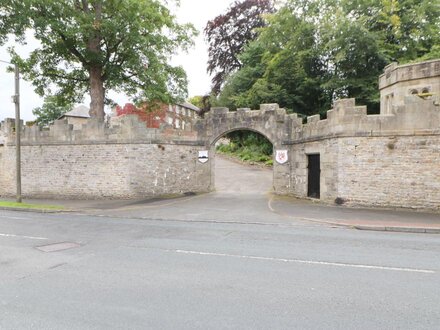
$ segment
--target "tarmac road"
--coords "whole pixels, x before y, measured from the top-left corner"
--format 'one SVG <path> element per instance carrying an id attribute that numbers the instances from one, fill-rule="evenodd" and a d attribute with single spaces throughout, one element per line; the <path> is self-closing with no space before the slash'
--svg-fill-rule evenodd
<path id="1" fill-rule="evenodd" d="M 437 329 L 440 321 L 440 236 L 435 234 L 398 233 L 361 231 L 286 217 L 271 211 L 269 207 L 270 171 L 241 168 L 244 181 L 219 182 L 217 193 L 157 203 L 127 205 L 117 208 L 89 208 L 90 214 L 61 213 L 53 214 L 0 211 L 0 329 L 348 329 Z M 235 171 L 236 165 L 229 162 L 218 162 L 225 172 Z M 260 185 L 261 189 L 245 190 L 245 184 Z M 319 213 L 319 205 L 301 212 Z"/>
<path id="2" fill-rule="evenodd" d="M 378 230 L 383 230 L 387 229 L 401 231 L 440 233 L 440 214 L 418 212 L 403 210 L 366 209 L 324 205 L 318 202 L 299 200 L 289 197 L 276 196 L 272 194 L 272 170 L 267 168 L 244 166 L 220 157 L 216 157 L 215 185 L 217 190 L 213 193 L 171 200 L 110 201 L 98 202 L 71 201 L 73 208 L 79 208 L 89 214 L 135 218 L 154 219 L 167 219 L 201 221 L 210 221 L 250 223 L 274 223 L 296 225 L 303 223 L 311 223 L 329 225 L 340 225 Z M 43 201 L 52 204 L 57 201 Z"/>

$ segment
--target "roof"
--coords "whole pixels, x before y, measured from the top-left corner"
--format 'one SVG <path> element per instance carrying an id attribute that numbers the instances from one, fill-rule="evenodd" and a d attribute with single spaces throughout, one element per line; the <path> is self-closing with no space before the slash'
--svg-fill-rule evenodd
<path id="1" fill-rule="evenodd" d="M 72 111 L 67 112 L 58 118 L 60 119 L 66 117 L 75 117 L 86 118 L 90 118 L 89 112 L 89 108 L 83 105 L 79 105 L 71 110 Z"/>
<path id="2" fill-rule="evenodd" d="M 185 101 L 181 103 L 176 104 L 186 108 L 193 110 L 197 112 L 201 111 L 200 110 L 198 107 L 188 102 Z"/>

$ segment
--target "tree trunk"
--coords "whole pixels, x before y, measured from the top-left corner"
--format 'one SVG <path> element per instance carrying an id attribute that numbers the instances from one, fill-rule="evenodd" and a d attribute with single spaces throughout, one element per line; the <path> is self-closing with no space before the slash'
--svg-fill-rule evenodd
<path id="1" fill-rule="evenodd" d="M 99 59 L 102 51 L 100 45 L 102 39 L 100 30 L 102 10 L 102 1 L 94 1 L 93 6 L 95 17 L 93 25 L 93 30 L 87 46 L 88 50 L 96 57 L 90 62 L 89 71 L 90 93 L 91 100 L 89 113 L 92 118 L 96 118 L 103 122 L 105 117 L 104 106 L 105 92 L 103 84 L 103 69 L 102 64 Z M 84 11 L 88 13 L 88 4 L 86 0 L 83 0 Z"/>
<path id="2" fill-rule="evenodd" d="M 102 75 L 102 67 L 94 66 L 89 69 L 90 83 L 90 94 L 91 100 L 90 105 L 90 109 L 89 113 L 92 118 L 96 118 L 100 120 L 100 121 L 104 121 L 105 116 L 104 107 L 105 92 L 104 91 Z"/>

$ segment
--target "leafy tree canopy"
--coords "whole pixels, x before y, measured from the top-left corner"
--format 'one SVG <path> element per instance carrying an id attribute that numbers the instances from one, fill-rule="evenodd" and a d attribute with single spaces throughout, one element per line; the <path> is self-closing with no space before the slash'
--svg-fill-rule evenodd
<path id="1" fill-rule="evenodd" d="M 258 107 L 259 103 L 275 102 L 298 113 L 308 115 L 318 113 L 325 114 L 334 99 L 342 97 L 356 97 L 359 103 L 367 105 L 370 112 L 379 112 L 378 76 L 383 72 L 383 67 L 392 61 L 403 63 L 438 58 L 440 53 L 440 8 L 438 1 L 424 0 L 288 0 L 276 13 L 268 16 L 266 25 L 258 30 L 258 36 L 237 55 L 242 65 L 238 71 L 229 75 L 216 102 L 233 109 L 237 107 Z"/>
<path id="2" fill-rule="evenodd" d="M 8 34 L 14 34 L 18 41 L 24 42 L 24 32 L 30 28 L 42 46 L 32 52 L 27 59 L 20 58 L 11 48 L 14 60 L 19 65 L 24 77 L 33 83 L 38 94 L 42 96 L 52 94 L 71 102 L 81 101 L 86 92 L 90 92 L 91 100 L 91 116 L 104 120 L 104 103 L 111 101 L 106 97 L 109 90 L 126 93 L 136 99 L 170 102 L 175 99 L 184 97 L 186 93 L 186 75 L 181 67 L 174 67 L 168 64 L 169 57 L 180 47 L 185 48 L 191 44 L 191 38 L 195 33 L 192 25 L 179 25 L 168 9 L 158 0 L 2 0 L 0 4 L 0 43 L 5 41 Z"/>
<path id="3" fill-rule="evenodd" d="M 203 97 L 205 96 L 197 95 L 196 96 L 190 97 L 187 101 L 192 104 L 196 106 L 201 109 L 203 108 Z"/>
<path id="4" fill-rule="evenodd" d="M 255 38 L 257 34 L 256 29 L 265 25 L 262 15 L 275 11 L 271 0 L 245 0 L 243 1 L 235 1 L 228 10 L 226 14 L 220 15 L 208 22 L 204 32 L 209 45 L 208 53 L 209 57 L 207 70 L 209 74 L 213 74 L 212 83 L 212 91 L 215 95 L 220 91 L 221 87 L 229 73 L 233 72 L 242 66 L 239 56 L 246 44 Z"/>
<path id="5" fill-rule="evenodd" d="M 73 104 L 66 102 L 66 101 L 55 96 L 46 96 L 43 105 L 39 107 L 32 110 L 33 114 L 38 118 L 35 121 L 36 124 L 43 127 L 51 124 L 65 113 L 72 110 Z"/>

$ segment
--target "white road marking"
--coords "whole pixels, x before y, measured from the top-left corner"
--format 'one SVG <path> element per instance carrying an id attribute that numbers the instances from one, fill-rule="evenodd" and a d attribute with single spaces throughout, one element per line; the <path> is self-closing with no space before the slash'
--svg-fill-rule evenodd
<path id="1" fill-rule="evenodd" d="M 165 251 L 183 254 L 189 254 L 211 256 L 227 257 L 236 258 L 249 259 L 271 261 L 276 261 L 294 263 L 298 263 L 316 265 L 321 265 L 342 267 L 346 267 L 366 269 L 384 270 L 391 271 L 411 272 L 420 273 L 426 273 L 431 274 L 436 273 L 436 271 L 427 269 L 403 268 L 399 267 L 394 267 L 371 265 L 353 264 L 336 262 L 316 261 L 311 260 L 291 259 L 280 258 L 266 257 L 255 256 L 241 255 L 229 254 L 206 252 L 197 251 L 179 250 L 167 250 Z"/>
<path id="2" fill-rule="evenodd" d="M 22 235 L 8 234 L 0 233 L 0 237 L 11 237 L 22 238 L 38 240 L 46 240 L 49 238 L 39 237 L 28 236 Z"/>
<path id="3" fill-rule="evenodd" d="M 22 220 L 27 220 L 27 218 L 21 217 L 4 216 L 0 216 L 0 218 L 7 219 Z"/>
<path id="4" fill-rule="evenodd" d="M 275 196 L 271 195 L 268 201 L 268 207 L 272 213 L 273 212 L 275 213 L 277 212 L 273 209 L 272 204 L 274 197 Z"/>

